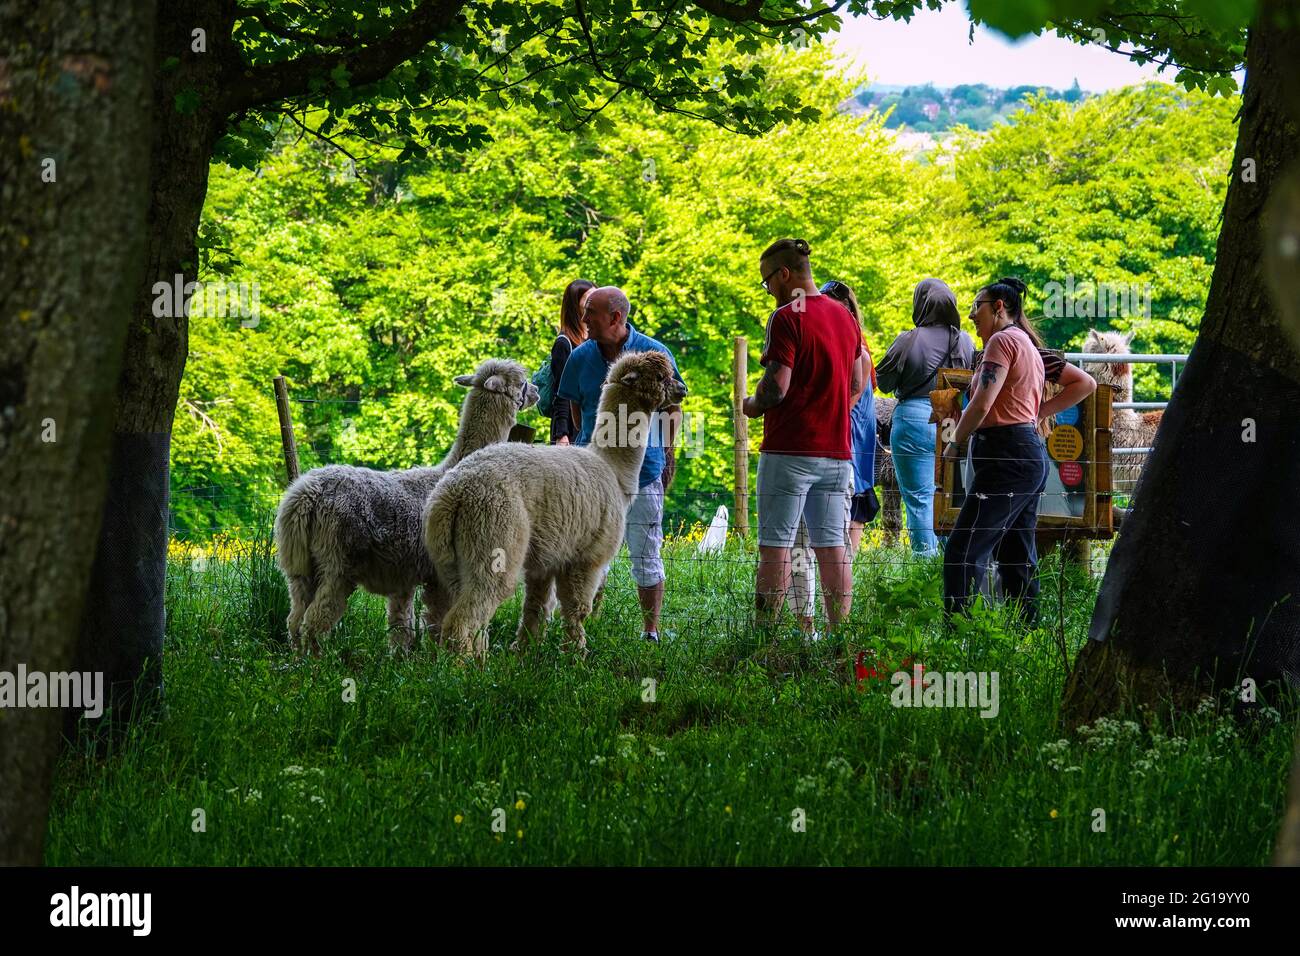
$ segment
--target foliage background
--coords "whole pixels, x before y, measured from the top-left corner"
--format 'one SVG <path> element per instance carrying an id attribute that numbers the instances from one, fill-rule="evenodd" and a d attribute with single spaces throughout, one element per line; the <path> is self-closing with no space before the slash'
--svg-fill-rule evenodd
<path id="1" fill-rule="evenodd" d="M 328 143 L 287 126 L 274 131 L 276 148 L 257 171 L 213 165 L 201 232 L 205 281 L 257 282 L 261 313 L 251 328 L 232 316 L 192 315 L 189 356 L 173 442 L 173 521 L 180 534 L 197 538 L 264 519 L 283 486 L 272 378 L 281 372 L 289 378 L 303 467 L 338 461 L 388 468 L 434 462 L 451 446 L 461 394 L 453 379 L 489 356 L 513 357 L 535 369 L 550 348 L 562 287 L 575 276 L 626 288 L 634 304 L 633 324 L 672 347 L 691 392 L 685 405 L 704 438 L 683 461 L 669 507 L 670 520 L 705 520 L 730 489 L 732 336 L 748 336 L 753 372 L 771 302 L 759 286 L 755 257 L 773 238 L 797 234 L 811 241 L 817 279 L 839 278 L 854 286 L 863 308 L 869 345 L 877 357 L 910 322 L 911 287 L 929 274 L 950 282 L 964 311 L 979 285 L 1003 274 L 1019 274 L 1037 291 L 1048 282 L 1151 284 L 1152 318 L 1049 319 L 1041 325 L 1052 347 L 1077 347 L 1089 325 L 1136 330 L 1135 351 L 1189 351 L 1207 292 L 1232 149 L 1237 100 L 1152 84 L 1070 102 L 1039 97 L 990 132 L 961 130 L 922 163 L 898 151 L 880 113 L 856 118 L 835 109 L 861 86 L 861 77 L 840 73 L 823 47 L 748 55 L 716 49 L 718 69 L 764 66 L 763 84 L 797 90 L 820 117 L 749 138 L 621 98 L 585 127 L 565 131 L 528 103 L 473 106 L 490 139 L 481 147 L 398 162 L 360 142 Z M 1157 369 L 1138 367 L 1139 398 L 1168 396 Z"/>

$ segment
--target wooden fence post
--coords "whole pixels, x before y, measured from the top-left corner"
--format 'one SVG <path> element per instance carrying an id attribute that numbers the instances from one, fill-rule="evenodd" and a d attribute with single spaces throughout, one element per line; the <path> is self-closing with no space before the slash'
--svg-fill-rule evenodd
<path id="1" fill-rule="evenodd" d="M 741 537 L 747 537 L 749 529 L 748 496 L 748 435 L 747 420 L 742 410 L 742 404 L 747 392 L 747 338 L 738 335 L 733 342 L 733 409 L 734 431 L 734 481 L 733 520 L 734 528 Z"/>
<path id="2" fill-rule="evenodd" d="M 285 377 L 281 375 L 274 378 L 274 388 L 280 425 L 283 450 L 288 479 L 287 484 L 292 484 L 299 476 L 299 463 Z"/>

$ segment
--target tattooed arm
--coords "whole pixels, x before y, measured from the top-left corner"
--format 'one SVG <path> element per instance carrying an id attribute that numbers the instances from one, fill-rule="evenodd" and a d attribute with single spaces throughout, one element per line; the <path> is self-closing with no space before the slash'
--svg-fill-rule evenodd
<path id="1" fill-rule="evenodd" d="M 1006 380 L 1007 370 L 1002 364 L 989 361 L 987 356 L 977 369 L 971 399 L 959 419 L 952 444 L 961 445 L 980 426 L 987 415 Z"/>
<path id="2" fill-rule="evenodd" d="M 759 417 L 783 400 L 790 384 L 791 369 L 774 361 L 769 361 L 762 378 L 756 387 L 754 395 L 746 397 L 742 404 L 743 413 L 748 417 L 753 418 Z"/>

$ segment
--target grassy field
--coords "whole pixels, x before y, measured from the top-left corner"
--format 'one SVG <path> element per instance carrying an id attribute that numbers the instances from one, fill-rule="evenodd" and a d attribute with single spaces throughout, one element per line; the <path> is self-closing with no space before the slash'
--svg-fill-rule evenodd
<path id="1" fill-rule="evenodd" d="M 1044 561 L 1044 628 L 1026 634 L 1009 626 L 1001 609 L 981 610 L 955 635 L 942 635 L 937 564 L 911 564 L 898 550 L 870 549 L 859 555 L 850 641 L 893 664 L 912 654 L 930 670 L 998 671 L 1001 709 L 991 720 L 974 709 L 895 708 L 888 680 L 857 683 L 823 643 L 807 649 L 791 628 L 773 637 L 747 625 L 754 557 L 738 547 L 701 559 L 690 542 L 670 543 L 665 644 L 645 645 L 626 564 L 616 564 L 604 605 L 590 624 L 591 659 L 575 662 L 548 643 L 521 659 L 508 651 L 518 604 L 503 606 L 493 625 L 493 651 L 485 668 L 463 667 L 424 648 L 408 661 L 388 655 L 382 604 L 359 593 L 323 659 L 297 662 L 280 640 L 288 602 L 264 541 L 239 554 L 196 562 L 177 555 L 170 564 L 165 717 L 135 731 L 113 754 L 68 751 L 58 771 L 46 860 L 55 865 L 468 864 L 632 864 L 1249 865 L 1266 863 L 1282 811 L 1292 729 L 1268 708 L 1247 724 L 1217 715 L 1212 704 L 1165 727 L 1106 721 L 1066 743 L 1056 723 L 1065 667 L 1084 636 L 1097 584 Z"/>

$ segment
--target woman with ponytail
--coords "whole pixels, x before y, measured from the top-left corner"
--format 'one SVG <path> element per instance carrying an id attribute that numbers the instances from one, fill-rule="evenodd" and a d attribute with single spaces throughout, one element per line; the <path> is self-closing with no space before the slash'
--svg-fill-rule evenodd
<path id="1" fill-rule="evenodd" d="M 997 558 L 1003 595 L 1019 602 L 1023 618 L 1032 625 L 1036 618 L 1037 593 L 1035 532 L 1039 500 L 1048 478 L 1048 458 L 1038 429 L 1046 372 L 1041 339 L 1022 311 L 1026 284 L 1015 278 L 1004 278 L 979 290 L 969 314 L 985 347 L 973 374 L 968 403 L 957 423 L 954 439 L 944 449 L 944 459 L 956 460 L 956 448 L 970 438 L 973 476 L 944 552 L 944 602 L 947 613 L 965 612 L 973 595 L 980 591 L 990 558 Z"/>
<path id="2" fill-rule="evenodd" d="M 936 427 L 931 421 L 930 391 L 935 388 L 938 368 L 971 368 L 975 344 L 962 328 L 956 298 L 950 287 L 937 278 L 926 278 L 916 285 L 913 296 L 912 328 L 902 333 L 892 342 L 877 371 L 880 391 L 894 393 L 899 401 L 893 414 L 890 443 L 900 494 L 906 511 L 907 529 L 913 554 L 918 557 L 931 557 L 940 553 L 933 518 Z"/>
<path id="3" fill-rule="evenodd" d="M 850 431 L 854 486 L 850 506 L 849 552 L 850 561 L 859 548 L 865 524 L 869 523 L 879 511 L 879 503 L 874 490 L 876 443 L 876 421 L 874 395 L 877 379 L 875 368 L 866 339 L 857 299 L 852 289 L 843 282 L 834 280 L 824 283 L 820 290 L 845 306 L 858 324 L 862 340 L 863 353 L 858 360 L 862 367 L 861 377 L 863 388 L 859 395 L 851 396 Z"/>

